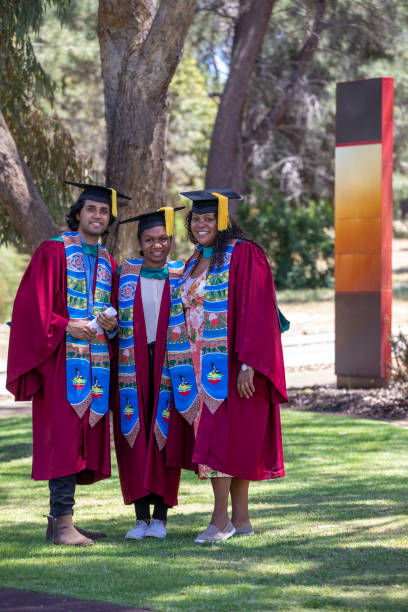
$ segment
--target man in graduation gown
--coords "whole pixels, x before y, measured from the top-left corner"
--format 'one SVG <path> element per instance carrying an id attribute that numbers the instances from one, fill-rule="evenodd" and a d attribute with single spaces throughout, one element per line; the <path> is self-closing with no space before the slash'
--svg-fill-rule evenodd
<path id="1" fill-rule="evenodd" d="M 70 209 L 67 216 L 68 225 L 71 231 L 41 244 L 36 250 L 20 284 L 15 300 L 12 318 L 8 360 L 7 387 L 17 401 L 32 400 L 33 434 L 33 455 L 32 478 L 36 480 L 49 480 L 50 508 L 46 538 L 57 544 L 85 546 L 93 544 L 92 538 L 107 535 L 99 532 L 88 532 L 73 525 L 73 509 L 76 484 L 89 484 L 110 476 L 109 404 L 111 347 L 109 339 L 114 337 L 118 318 L 104 314 L 104 310 L 111 305 L 112 276 L 117 267 L 116 262 L 98 242 L 117 213 L 117 194 L 115 190 L 100 186 L 71 183 L 83 189 L 79 199 Z M 97 332 L 88 324 L 95 318 L 99 325 Z"/>
<path id="2" fill-rule="evenodd" d="M 125 261 L 114 276 L 118 287 L 119 325 L 119 355 L 118 376 L 119 388 L 116 398 L 114 416 L 114 430 L 116 451 L 123 497 L 126 504 L 134 504 L 136 515 L 136 525 L 126 533 L 126 538 L 138 540 L 148 537 L 162 538 L 166 536 L 167 509 L 176 505 L 181 469 L 166 467 L 167 443 L 183 448 L 186 439 L 192 451 L 193 439 L 192 429 L 173 406 L 171 385 L 166 364 L 166 340 L 170 309 L 172 287 L 179 282 L 184 267 L 181 263 L 168 260 L 174 223 L 174 210 L 168 206 L 156 211 L 139 215 L 123 222 L 139 221 L 138 234 L 142 258 Z M 152 518 L 150 512 L 150 505 L 154 506 Z"/>

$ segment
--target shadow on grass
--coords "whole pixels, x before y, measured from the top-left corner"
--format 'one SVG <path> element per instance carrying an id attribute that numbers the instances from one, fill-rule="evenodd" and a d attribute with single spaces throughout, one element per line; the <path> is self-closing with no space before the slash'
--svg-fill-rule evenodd
<path id="1" fill-rule="evenodd" d="M 5 445 L 1 445 L 0 452 L 0 462 L 11 461 L 17 459 L 26 458 L 32 456 L 32 443 L 22 442 L 20 443 L 16 443 Z"/>
<path id="2" fill-rule="evenodd" d="M 85 550 L 44 544 L 46 519 L 40 524 L 31 517 L 29 503 L 26 522 L 3 521 L 0 570 L 3 584 L 28 588 L 72 596 L 163 610 L 279 610 L 336 609 L 402 612 L 406 607 L 399 594 L 407 591 L 408 554 L 402 543 L 406 537 L 407 483 L 406 471 L 393 467 L 406 462 L 407 433 L 391 425 L 316 415 L 291 414 L 283 419 L 288 479 L 251 485 L 252 517 L 257 536 L 248 538 L 233 538 L 220 545 L 201 546 L 194 543 L 194 537 L 209 521 L 210 483 L 199 484 L 192 475 L 183 476 L 180 504 L 195 504 L 194 509 L 183 514 L 169 512 L 168 537 L 164 540 L 125 541 L 123 536 L 134 520 L 132 509 L 119 507 L 117 518 L 104 520 L 103 505 L 98 507 L 96 519 L 81 520 L 81 508 L 75 515 L 75 522 L 82 527 L 107 531 L 110 537 Z M 107 507 L 120 493 L 118 479 L 103 483 L 78 491 L 84 508 L 95 497 Z M 22 474 L 17 474 L 12 486 L 24 487 Z"/>
<path id="3" fill-rule="evenodd" d="M 0 462 L 5 462 L 32 456 L 31 419 L 31 417 L 13 417 L 1 420 L 0 435 Z"/>
<path id="4" fill-rule="evenodd" d="M 110 540 L 85 549 L 61 548 L 51 545 L 37 546 L 35 555 L 31 545 L 33 534 L 39 528 L 33 523 L 27 523 L 22 530 L 11 538 L 15 547 L 22 553 L 20 560 L 26 566 L 31 564 L 42 578 L 42 589 L 47 590 L 58 584 L 64 584 L 65 595 L 96 599 L 131 605 L 141 605 L 138 596 L 142 597 L 144 604 L 155 608 L 154 604 L 146 593 L 152 591 L 158 601 L 163 596 L 173 610 L 183 609 L 183 600 L 188 598 L 190 609 L 195 611 L 199 593 L 201 609 L 214 610 L 254 609 L 259 610 L 320 608 L 403 611 L 401 602 L 393 600 L 396 593 L 390 590 L 388 596 L 363 597 L 364 590 L 403 585 L 406 581 L 407 551 L 399 547 L 347 543 L 347 535 L 324 535 L 313 533 L 303 539 L 273 538 L 267 540 L 261 536 L 248 539 L 234 538 L 220 545 L 199 546 L 193 543 L 191 532 L 180 526 L 174 528 L 165 541 L 153 541 L 131 542 L 123 540 L 123 520 L 115 524 Z M 276 608 L 276 599 L 283 589 L 292 606 Z M 203 512 L 189 515 L 190 522 L 201 522 Z M 135 585 L 135 577 L 144 569 L 143 584 Z M 343 592 L 341 596 L 333 596 L 329 591 L 340 587 Z M 103 521 L 92 521 L 92 527 L 105 528 Z M 327 592 L 316 593 L 324 584 Z M 120 591 L 111 592 L 113 582 Z M 354 589 L 348 598 L 345 592 L 348 589 Z M 45 558 L 38 563 L 38 554 Z M 166 579 L 158 578 L 165 571 Z M 303 605 L 296 607 L 296 600 Z M 356 596 L 356 587 L 361 594 Z"/>

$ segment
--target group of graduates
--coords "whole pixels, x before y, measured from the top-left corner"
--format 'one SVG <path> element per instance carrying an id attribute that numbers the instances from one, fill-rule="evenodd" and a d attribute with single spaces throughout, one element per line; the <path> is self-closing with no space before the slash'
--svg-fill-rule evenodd
<path id="1" fill-rule="evenodd" d="M 211 479 L 215 504 L 208 527 L 194 539 L 198 543 L 223 541 L 234 535 L 254 535 L 248 509 L 248 482 L 284 477 L 279 404 L 287 401 L 281 342 L 282 319 L 278 310 L 270 267 L 262 249 L 249 239 L 228 212 L 229 200 L 241 197 L 227 188 L 182 193 L 193 202 L 185 220 L 188 236 L 196 250 L 185 264 L 169 259 L 173 236 L 175 208 L 167 206 L 120 222 L 138 222 L 137 236 L 140 259 L 126 259 L 119 267 L 100 241 L 117 215 L 117 199 L 128 197 L 104 186 L 71 183 L 83 191 L 67 213 L 68 232 L 42 243 L 34 254 L 19 287 L 13 309 L 9 349 L 7 387 L 18 402 L 32 400 L 33 444 L 32 479 L 49 481 L 50 501 L 46 539 L 60 545 L 88 546 L 107 533 L 84 530 L 73 522 L 76 484 L 91 484 L 110 476 L 110 410 L 124 504 L 135 504 L 136 523 L 125 535 L 126 539 L 165 538 L 168 509 L 176 505 L 181 469 L 194 470 L 201 479 Z M 230 497 L 232 513 L 227 512 Z"/>

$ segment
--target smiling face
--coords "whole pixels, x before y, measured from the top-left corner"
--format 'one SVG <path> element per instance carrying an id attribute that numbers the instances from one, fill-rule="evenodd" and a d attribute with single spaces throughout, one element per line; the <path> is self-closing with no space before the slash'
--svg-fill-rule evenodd
<path id="1" fill-rule="evenodd" d="M 199 214 L 193 212 L 191 219 L 191 230 L 194 236 L 200 245 L 207 247 L 210 246 L 214 243 L 217 233 L 217 216 L 215 212 Z"/>
<path id="2" fill-rule="evenodd" d="M 83 205 L 76 217 L 79 223 L 78 227 L 78 231 L 85 241 L 91 244 L 96 244 L 99 238 L 106 230 L 109 224 L 110 218 L 110 208 L 109 204 L 90 200 L 85 200 Z"/>
<path id="3" fill-rule="evenodd" d="M 145 230 L 141 234 L 140 241 L 141 249 L 143 252 L 145 266 L 155 268 L 163 267 L 166 263 L 167 258 L 170 250 L 171 241 L 167 235 L 164 226 L 156 226 Z"/>

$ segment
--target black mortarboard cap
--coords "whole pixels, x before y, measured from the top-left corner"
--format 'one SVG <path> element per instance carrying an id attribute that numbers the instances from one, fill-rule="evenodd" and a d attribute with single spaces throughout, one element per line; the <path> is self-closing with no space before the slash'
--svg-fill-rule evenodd
<path id="1" fill-rule="evenodd" d="M 131 218 L 121 221 L 120 224 L 128 223 L 132 222 L 139 221 L 139 228 L 140 232 L 158 226 L 162 226 L 166 228 L 166 232 L 168 236 L 172 236 L 174 232 L 174 212 L 184 209 L 184 206 L 174 208 L 166 206 L 154 211 L 143 213 Z"/>
<path id="2" fill-rule="evenodd" d="M 214 212 L 218 213 L 217 220 L 217 227 L 219 231 L 226 230 L 230 225 L 230 221 L 228 207 L 229 199 L 242 199 L 242 196 L 229 188 L 225 188 L 217 189 L 213 189 L 185 192 L 180 193 L 193 201 L 192 208 L 192 212 L 199 214 Z"/>
<path id="3" fill-rule="evenodd" d="M 64 181 L 64 183 L 83 189 L 83 191 L 80 195 L 77 201 L 90 200 L 106 203 L 112 206 L 112 215 L 117 218 L 117 196 L 131 201 L 131 198 L 119 192 L 112 188 L 100 185 L 79 183 L 68 181 Z"/>
<path id="4" fill-rule="evenodd" d="M 192 211 L 201 214 L 212 212 L 218 212 L 219 198 L 213 193 L 217 193 L 229 199 L 242 199 L 242 196 L 229 188 L 198 190 L 198 191 L 181 192 L 181 194 L 193 201 Z"/>

